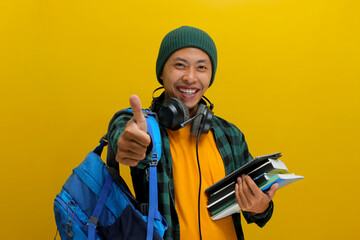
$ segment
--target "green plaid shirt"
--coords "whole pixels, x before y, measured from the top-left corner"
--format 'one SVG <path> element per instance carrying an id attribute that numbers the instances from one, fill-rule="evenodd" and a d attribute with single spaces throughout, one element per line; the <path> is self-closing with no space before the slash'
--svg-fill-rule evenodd
<path id="1" fill-rule="evenodd" d="M 169 240 L 175 240 L 180 239 L 180 231 L 179 222 L 175 206 L 174 185 L 172 167 L 172 158 L 170 150 L 169 140 L 165 129 L 160 127 L 162 142 L 162 155 L 157 168 L 159 208 L 159 210 L 167 222 L 168 228 L 165 233 L 164 239 Z M 241 131 L 234 125 L 214 115 L 212 122 L 212 130 L 214 134 L 216 144 L 224 163 L 226 175 L 253 159 L 248 150 L 247 144 Z M 132 167 L 131 172 L 134 188 L 137 200 L 141 203 L 148 203 L 148 183 L 146 179 L 146 163 L 139 163 L 138 167 Z M 117 148 L 117 141 L 121 134 L 125 128 L 127 121 L 131 119 L 131 114 L 122 114 L 115 120 L 110 129 L 109 134 L 109 141 L 115 152 Z M 263 214 L 253 215 L 248 212 L 242 212 L 247 222 L 250 223 L 255 222 L 258 226 L 263 227 L 272 216 L 273 208 L 273 203 L 271 202 L 268 209 Z M 238 239 L 245 239 L 242 231 L 240 214 L 234 214 L 232 217 Z M 149 153 L 146 159 L 151 159 L 151 154 Z"/>

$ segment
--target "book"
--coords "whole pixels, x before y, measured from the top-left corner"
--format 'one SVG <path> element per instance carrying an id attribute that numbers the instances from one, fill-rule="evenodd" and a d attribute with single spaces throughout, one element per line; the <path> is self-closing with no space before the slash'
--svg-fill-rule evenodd
<path id="1" fill-rule="evenodd" d="M 225 204 L 235 199 L 234 188 L 235 190 L 235 184 L 234 187 L 231 192 L 230 192 L 226 195 L 223 197 L 212 203 L 207 205 L 208 211 L 213 215 L 214 210 L 215 210 L 221 207 Z"/>
<path id="2" fill-rule="evenodd" d="M 248 173 L 246 174 L 248 175 L 253 179 L 262 174 L 266 172 L 267 173 L 275 173 L 273 174 L 280 173 L 288 173 L 288 170 L 285 164 L 281 161 L 280 160 L 268 159 L 268 162 L 267 162 L 255 169 Z"/>
<path id="3" fill-rule="evenodd" d="M 241 210 L 236 201 L 235 194 L 235 186 L 237 177 L 246 174 L 250 176 L 261 190 L 265 191 L 269 190 L 272 184 L 278 183 L 278 189 L 304 178 L 305 177 L 292 174 L 287 174 L 288 170 L 284 163 L 277 158 L 282 157 L 280 153 L 276 153 L 258 157 L 245 165 L 234 171 L 224 178 L 214 184 L 205 190 L 208 197 L 208 201 L 207 208 L 213 220 L 215 220 L 240 212 Z"/>
<path id="4" fill-rule="evenodd" d="M 229 207 L 231 207 L 234 203 L 238 204 L 237 203 L 235 198 L 227 202 L 218 208 L 213 210 L 210 214 L 213 216 L 228 208 Z"/>
<path id="5" fill-rule="evenodd" d="M 237 203 L 236 200 L 232 205 L 216 214 L 211 217 L 213 219 L 211 220 L 216 220 L 226 217 L 235 213 L 237 213 L 241 211 L 240 207 Z"/>
<path id="6" fill-rule="evenodd" d="M 215 194 L 212 195 L 208 197 L 208 205 L 210 205 L 224 197 L 225 197 L 230 193 L 234 191 L 235 187 L 235 182 L 231 182 L 230 184 L 225 187 Z"/>
<path id="7" fill-rule="evenodd" d="M 231 184 L 236 182 L 236 179 L 240 176 L 247 173 L 250 177 L 254 178 L 265 172 L 269 172 L 273 171 L 273 173 L 287 173 L 288 171 L 285 165 L 281 161 L 276 159 L 281 158 L 281 153 L 268 154 L 270 155 L 259 156 L 231 173 L 224 178 L 219 181 L 205 190 L 205 193 L 209 196 L 213 196 L 227 187 Z"/>
<path id="8" fill-rule="evenodd" d="M 268 179 L 266 181 L 262 182 L 259 186 L 260 189 L 264 191 L 268 190 L 274 183 L 278 183 L 278 189 L 279 189 L 296 181 L 303 179 L 305 177 L 296 175 L 294 173 L 290 174 L 278 174 L 264 173 L 264 179 Z"/>

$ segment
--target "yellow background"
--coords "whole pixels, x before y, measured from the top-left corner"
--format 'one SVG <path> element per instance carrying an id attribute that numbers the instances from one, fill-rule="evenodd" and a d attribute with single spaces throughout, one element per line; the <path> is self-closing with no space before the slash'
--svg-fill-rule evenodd
<path id="1" fill-rule="evenodd" d="M 106 132 L 108 122 L 114 112 L 129 106 L 128 97 L 137 93 L 146 107 L 151 103 L 151 91 L 159 86 L 155 77 L 155 61 L 161 40 L 167 32 L 182 25 L 189 25 L 201 28 L 208 32 L 217 44 L 219 59 L 215 82 L 206 95 L 215 103 L 215 113 L 236 124 L 245 134 L 251 151 L 254 156 L 280 151 L 289 170 L 306 178 L 280 191 L 274 197 L 275 207 L 273 219 L 263 229 L 244 224 L 246 239 L 359 239 L 360 196 L 360 159 L 359 154 L 360 124 L 360 16 L 359 0 L 254 0 L 120 1 L 68 0 L 38 1 L 2 0 L 0 4 L 0 111 L 1 140 L 0 230 L 2 239 L 53 239 L 56 229 L 53 213 L 53 200 L 70 173 L 96 145 L 98 140 Z"/>

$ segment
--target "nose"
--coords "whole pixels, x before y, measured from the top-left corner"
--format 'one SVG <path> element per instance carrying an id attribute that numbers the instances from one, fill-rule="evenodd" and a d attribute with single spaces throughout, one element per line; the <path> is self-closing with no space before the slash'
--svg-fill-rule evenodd
<path id="1" fill-rule="evenodd" d="M 197 76 L 195 67 L 189 67 L 186 71 L 183 77 L 184 81 L 189 84 L 196 82 Z"/>

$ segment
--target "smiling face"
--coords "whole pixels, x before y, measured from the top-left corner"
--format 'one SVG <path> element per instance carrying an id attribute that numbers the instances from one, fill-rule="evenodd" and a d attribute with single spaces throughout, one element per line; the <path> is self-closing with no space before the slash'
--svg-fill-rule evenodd
<path id="1" fill-rule="evenodd" d="M 191 116 L 195 114 L 199 101 L 208 88 L 210 83 L 212 72 L 212 65 L 208 55 L 203 51 L 197 48 L 190 48 L 181 49 L 175 52 L 170 56 L 165 64 L 160 78 L 162 79 L 165 90 L 165 98 L 175 97 L 181 100 L 188 108 Z"/>

